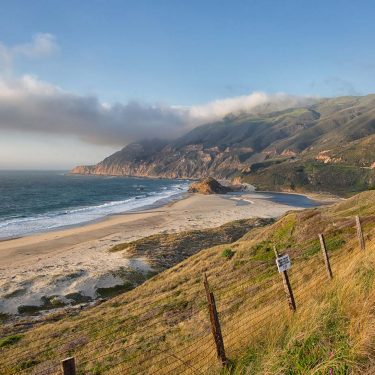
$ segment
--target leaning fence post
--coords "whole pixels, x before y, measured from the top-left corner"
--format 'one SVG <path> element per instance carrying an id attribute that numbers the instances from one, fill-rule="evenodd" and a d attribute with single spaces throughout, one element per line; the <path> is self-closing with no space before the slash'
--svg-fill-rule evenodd
<path id="1" fill-rule="evenodd" d="M 208 308 L 210 317 L 211 329 L 215 343 L 217 352 L 217 356 L 220 361 L 224 368 L 228 363 L 226 356 L 225 350 L 224 343 L 221 330 L 220 323 L 217 311 L 216 304 L 213 292 L 210 291 L 206 273 L 204 275 L 204 285 L 206 293 L 208 304 Z"/>
<path id="2" fill-rule="evenodd" d="M 331 280 L 333 277 L 332 271 L 331 269 L 329 257 L 326 247 L 324 236 L 323 234 L 318 234 L 319 237 L 321 249 L 323 253 L 325 263 L 328 276 Z"/>
<path id="3" fill-rule="evenodd" d="M 296 305 L 291 285 L 289 279 L 287 271 L 290 268 L 291 264 L 290 260 L 288 255 L 280 256 L 276 248 L 276 246 L 274 246 L 274 250 L 276 257 L 276 262 L 278 269 L 282 276 L 285 293 L 288 301 L 289 307 L 293 312 L 296 311 Z"/>
<path id="4" fill-rule="evenodd" d="M 76 372 L 75 361 L 74 357 L 70 357 L 61 361 L 61 365 L 62 375 L 76 375 Z"/>
<path id="5" fill-rule="evenodd" d="M 362 230 L 361 223 L 359 216 L 358 215 L 355 217 L 356 221 L 357 235 L 360 247 L 361 250 L 365 250 L 365 243 L 363 234 Z"/>

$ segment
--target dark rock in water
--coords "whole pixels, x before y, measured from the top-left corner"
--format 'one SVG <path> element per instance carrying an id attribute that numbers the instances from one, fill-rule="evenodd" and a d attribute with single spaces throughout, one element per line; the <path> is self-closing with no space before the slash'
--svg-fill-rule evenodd
<path id="1" fill-rule="evenodd" d="M 191 184 L 188 191 L 192 193 L 209 194 L 225 194 L 229 192 L 234 191 L 229 187 L 221 185 L 218 181 L 211 177 L 206 177 L 195 183 Z"/>

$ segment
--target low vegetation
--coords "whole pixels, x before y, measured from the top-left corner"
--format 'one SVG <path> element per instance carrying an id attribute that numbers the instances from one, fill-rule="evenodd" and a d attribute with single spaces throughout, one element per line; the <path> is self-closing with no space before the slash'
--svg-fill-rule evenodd
<path id="1" fill-rule="evenodd" d="M 230 259 L 235 255 L 235 252 L 230 248 L 225 248 L 221 254 L 221 256 L 225 258 Z"/>
<path id="2" fill-rule="evenodd" d="M 239 220 L 228 223 L 216 228 L 189 231 L 181 232 L 177 234 L 158 234 L 150 236 L 128 243 L 119 244 L 112 247 L 110 251 L 116 252 L 122 250 L 127 257 L 141 258 L 145 257 L 147 260 L 156 271 L 160 271 L 171 267 L 203 249 L 217 245 L 231 243 L 238 240 L 253 228 L 260 227 L 270 224 L 275 220 L 271 219 L 246 219 L 244 220 Z"/>
<path id="3" fill-rule="evenodd" d="M 375 169 L 365 168 L 356 165 L 330 164 L 326 164 L 320 161 L 308 159 L 291 159 L 280 163 L 267 163 L 264 167 L 260 164 L 254 172 L 252 171 L 241 175 L 241 181 L 247 183 L 254 184 L 260 190 L 302 192 L 329 192 L 338 195 L 345 196 L 349 196 L 361 191 L 375 188 Z"/>
<path id="4" fill-rule="evenodd" d="M 168 374 L 198 373 L 217 374 L 370 374 L 375 365 L 374 349 L 375 333 L 375 239 L 372 234 L 375 227 L 375 191 L 368 191 L 334 206 L 289 213 L 271 225 L 253 227 L 235 242 L 206 248 L 150 279 L 140 286 L 80 314 L 44 324 L 25 332 L 19 340 L 2 348 L 0 373 L 6 375 L 22 370 L 26 373 L 54 374 L 58 371 L 60 359 L 70 355 L 75 355 L 79 374 Z M 202 281 L 205 272 L 214 293 L 230 368 L 222 370 L 217 360 L 209 323 L 206 298 Z M 288 308 L 281 279 L 276 269 L 273 251 L 274 244 L 281 253 L 287 252 L 293 261 L 289 274 L 298 309 L 294 314 Z M 334 279 L 328 280 L 317 241 L 317 233 L 325 233 Z M 367 250 L 361 251 L 358 246 L 353 215 L 361 215 Z"/>
<path id="5" fill-rule="evenodd" d="M 0 348 L 3 348 L 8 347 L 17 343 L 20 339 L 21 341 L 22 335 L 10 335 L 5 337 L 1 339 L 0 340 Z"/>

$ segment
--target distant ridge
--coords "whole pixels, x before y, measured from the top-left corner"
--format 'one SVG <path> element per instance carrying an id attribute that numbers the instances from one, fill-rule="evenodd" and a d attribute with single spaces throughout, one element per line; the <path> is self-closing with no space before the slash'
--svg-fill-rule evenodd
<path id="1" fill-rule="evenodd" d="M 281 111 L 252 114 L 230 115 L 219 121 L 199 126 L 178 139 L 169 142 L 164 140 L 146 140 L 130 144 L 96 165 L 75 167 L 70 173 L 83 174 L 177 178 L 201 178 L 209 175 L 219 179 L 233 179 L 251 183 L 260 188 L 265 189 L 295 191 L 326 191 L 343 194 L 369 189 L 375 186 L 375 94 L 366 96 L 351 96 L 328 99 L 323 99 L 309 106 L 286 109 Z"/>

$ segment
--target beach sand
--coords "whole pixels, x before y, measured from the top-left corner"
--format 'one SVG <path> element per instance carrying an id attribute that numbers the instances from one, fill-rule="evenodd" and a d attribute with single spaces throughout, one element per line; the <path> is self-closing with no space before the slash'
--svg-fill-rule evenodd
<path id="1" fill-rule="evenodd" d="M 254 217 L 278 217 L 289 210 L 298 208 L 276 203 L 263 198 L 261 194 L 245 193 L 238 195 L 186 195 L 183 199 L 162 207 L 143 211 L 111 216 L 100 221 L 76 227 L 19 238 L 0 242 L 0 312 L 16 313 L 19 305 L 39 305 L 42 296 L 63 296 L 77 292 L 95 298 L 97 288 L 106 288 L 122 283 L 121 279 L 114 271 L 129 267 L 142 272 L 152 270 L 145 259 L 127 259 L 120 253 L 109 253 L 110 248 L 118 243 L 127 242 L 158 233 L 174 233 L 187 230 L 216 227 L 233 220 Z"/>

